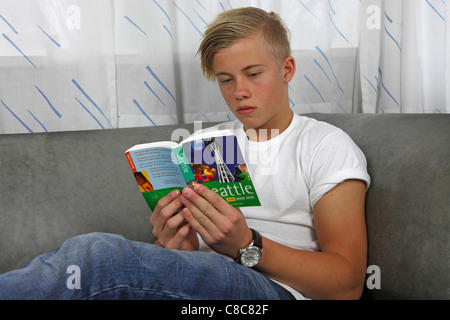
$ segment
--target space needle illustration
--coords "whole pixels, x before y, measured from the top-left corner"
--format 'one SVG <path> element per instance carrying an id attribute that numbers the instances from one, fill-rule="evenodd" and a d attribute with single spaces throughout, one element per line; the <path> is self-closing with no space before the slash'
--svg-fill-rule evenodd
<path id="1" fill-rule="evenodd" d="M 235 180 L 229 169 L 225 163 L 221 155 L 221 150 L 222 146 L 220 142 L 218 141 L 213 137 L 214 138 L 205 139 L 203 140 L 205 144 L 205 148 L 207 148 L 211 151 L 214 156 L 217 167 L 218 176 L 219 180 L 221 183 L 228 182 L 234 182 Z"/>

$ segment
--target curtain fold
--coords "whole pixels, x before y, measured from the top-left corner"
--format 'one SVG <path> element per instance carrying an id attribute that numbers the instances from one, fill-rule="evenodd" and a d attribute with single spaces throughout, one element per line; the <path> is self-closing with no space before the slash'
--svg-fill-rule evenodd
<path id="1" fill-rule="evenodd" d="M 220 12 L 242 6 L 254 6 L 280 13 L 290 30 L 293 54 L 297 62 L 297 73 L 289 88 L 291 108 L 296 112 L 385 113 L 448 113 L 450 109 L 450 82 L 449 5 L 442 0 L 194 0 L 1 0 L 0 5 L 0 133 L 28 133 L 116 128 L 230 120 L 233 116 L 222 99 L 217 84 L 204 80 L 196 53 L 204 31 L 210 21 Z"/>

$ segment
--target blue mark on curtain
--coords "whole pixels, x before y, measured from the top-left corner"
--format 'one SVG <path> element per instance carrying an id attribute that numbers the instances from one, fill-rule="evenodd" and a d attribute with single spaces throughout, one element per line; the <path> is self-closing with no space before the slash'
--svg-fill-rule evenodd
<path id="1" fill-rule="evenodd" d="M 143 109 L 137 101 L 136 99 L 133 99 L 134 104 L 135 104 L 147 119 L 155 126 L 157 125 L 154 122 Z"/>
<path id="2" fill-rule="evenodd" d="M 185 16 L 195 29 L 200 35 L 201 36 L 203 36 L 203 34 L 193 22 L 187 14 L 173 1 L 172 2 L 177 9 Z"/>
<path id="3" fill-rule="evenodd" d="M 338 28 L 332 18 L 329 12 L 328 14 L 330 19 L 334 27 L 340 36 L 348 43 L 350 42 L 348 40 Z"/>
<path id="4" fill-rule="evenodd" d="M 124 16 L 124 18 L 128 21 L 135 27 L 140 31 L 146 36 L 148 36 L 147 33 L 132 20 L 127 16 Z"/>
<path id="5" fill-rule="evenodd" d="M 376 93 L 378 92 L 377 88 L 373 85 L 371 81 L 363 74 L 362 76 L 364 77 L 364 78 L 369 84 L 375 92 Z"/>
<path id="6" fill-rule="evenodd" d="M 145 86 L 149 89 L 158 100 L 165 106 L 165 104 L 156 93 L 150 86 L 147 82 L 148 81 L 144 81 Z"/>
<path id="7" fill-rule="evenodd" d="M 325 54 L 321 49 L 319 46 L 315 46 L 316 50 L 321 54 L 327 63 L 333 75 L 334 79 L 335 79 L 339 89 L 344 95 L 344 92 L 335 73 L 330 62 L 328 58 Z"/>
<path id="8" fill-rule="evenodd" d="M 174 124 L 178 124 L 178 120 L 171 114 L 170 113 L 170 117 L 174 123 Z"/>
<path id="9" fill-rule="evenodd" d="M 289 95 L 289 100 L 291 104 L 292 107 L 295 107 L 295 103 L 294 102 Z M 290 84 L 288 84 L 288 88 L 291 92 L 292 90 L 292 88 Z"/>
<path id="10" fill-rule="evenodd" d="M 297 0 L 307 11 L 317 19 L 317 17 L 301 0 Z"/>
<path id="11" fill-rule="evenodd" d="M 4 34 L 2 34 L 4 38 L 12 44 L 16 49 L 17 50 L 21 53 L 24 58 L 28 61 L 36 68 L 36 66 L 22 51 L 7 35 L 3 33 Z"/>
<path id="12" fill-rule="evenodd" d="M 112 129 L 112 127 L 111 123 L 109 120 L 105 115 L 103 112 L 93 100 L 84 90 L 77 82 L 75 79 L 72 79 L 72 81 L 75 85 L 82 93 L 94 106 L 102 115 L 106 120 L 109 124 Z"/>
<path id="13" fill-rule="evenodd" d="M 33 133 L 33 132 L 18 116 L 4 103 L 1 99 L 0 101 L 7 110 L 22 124 L 29 132 L 29 133 Z"/>
<path id="14" fill-rule="evenodd" d="M 38 28 L 53 42 L 56 46 L 61 47 L 61 45 L 53 38 L 38 25 Z"/>
<path id="15" fill-rule="evenodd" d="M 30 114 L 38 123 L 43 129 L 46 132 L 48 132 L 47 128 L 45 127 L 41 121 L 39 121 L 39 120 L 28 108 L 27 110 Z"/>
<path id="16" fill-rule="evenodd" d="M 289 100 L 292 107 L 295 107 L 296 105 L 293 100 L 289 97 Z"/>
<path id="17" fill-rule="evenodd" d="M 389 16 L 385 10 L 385 16 L 387 20 L 391 23 L 393 23 L 393 21 Z"/>
<path id="18" fill-rule="evenodd" d="M 172 34 L 166 25 L 163 25 L 163 27 L 167 32 L 172 39 Z"/>
<path id="19" fill-rule="evenodd" d="M 328 0 L 328 3 L 331 10 L 334 16 L 336 14 L 334 9 L 333 8 L 332 4 L 331 4 L 330 0 Z"/>
<path id="20" fill-rule="evenodd" d="M 157 1 L 153 0 L 153 1 L 159 8 L 164 14 L 167 18 L 169 21 L 170 23 L 171 21 L 171 20 L 168 14 L 167 13 L 161 6 Z"/>
<path id="21" fill-rule="evenodd" d="M 386 33 L 394 42 L 399 49 L 400 51 L 400 53 L 402 53 L 402 49 L 399 43 L 398 42 L 393 36 L 387 29 L 385 25 L 384 28 L 384 29 Z"/>
<path id="22" fill-rule="evenodd" d="M 347 112 L 340 102 L 337 102 L 337 104 L 343 113 L 347 113 Z"/>
<path id="23" fill-rule="evenodd" d="M 44 93 L 35 85 L 35 87 L 44 98 L 56 115 L 60 118 L 63 116 L 56 110 L 56 109 Z"/>
<path id="24" fill-rule="evenodd" d="M 332 82 L 332 81 L 325 70 L 324 69 L 316 59 L 314 59 L 314 61 L 315 63 L 324 74 L 329 81 L 331 84 Z"/>
<path id="25" fill-rule="evenodd" d="M 389 96 L 396 104 L 398 107 L 399 105 L 399 103 L 397 101 L 389 91 L 385 85 L 383 79 L 381 68 L 378 68 L 380 77 L 379 81 L 377 77 L 375 77 L 379 83 L 381 83 L 382 86 L 385 91 Z"/>
<path id="26" fill-rule="evenodd" d="M 159 78 L 153 71 L 150 67 L 151 66 L 147 66 L 146 68 L 158 83 L 164 88 L 166 92 L 170 95 L 174 102 L 176 102 L 176 100 L 174 96 L 170 91 L 163 83 Z"/>
<path id="27" fill-rule="evenodd" d="M 198 0 L 196 0 L 197 3 L 204 9 L 205 9 L 204 5 Z"/>
<path id="28" fill-rule="evenodd" d="M 103 125 L 101 123 L 90 111 L 79 99 L 75 97 L 75 98 L 78 102 L 88 113 L 97 123 L 102 129 L 105 129 Z"/>
<path id="29" fill-rule="evenodd" d="M 0 19 L 2 19 L 12 30 L 15 34 L 19 34 L 18 31 L 5 19 L 0 13 Z"/>
<path id="30" fill-rule="evenodd" d="M 315 91 L 319 96 L 324 103 L 325 103 L 325 101 L 322 95 L 315 85 L 314 84 L 306 74 L 304 74 L 304 76 L 305 78 Z"/>
<path id="31" fill-rule="evenodd" d="M 199 18 L 200 19 L 202 20 L 206 27 L 207 25 L 208 27 L 208 24 L 204 18 L 202 17 L 201 16 L 197 11 L 197 10 L 194 9 L 194 11 Z"/>
<path id="32" fill-rule="evenodd" d="M 228 6 L 229 4 L 230 9 L 234 9 L 233 8 L 229 0 L 227 0 Z"/>
<path id="33" fill-rule="evenodd" d="M 389 38 L 391 38 L 398 48 L 399 48 L 400 52 L 401 53 L 402 53 L 402 49 L 399 43 L 394 37 L 387 29 L 385 25 L 384 28 L 384 29 Z M 385 12 L 385 17 L 392 25 L 393 23 L 393 19 L 391 18 L 390 17 L 386 11 Z"/>
<path id="34" fill-rule="evenodd" d="M 428 4 L 435 12 L 440 18 L 441 20 L 446 21 L 445 17 L 440 13 L 439 12 L 429 1 L 430 0 L 425 0 Z M 446 5 L 445 1 L 444 3 L 443 1 L 444 5 Z"/>

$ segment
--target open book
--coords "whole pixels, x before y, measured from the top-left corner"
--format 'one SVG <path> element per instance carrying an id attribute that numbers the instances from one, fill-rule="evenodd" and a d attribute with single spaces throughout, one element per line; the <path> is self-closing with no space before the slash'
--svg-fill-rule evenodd
<path id="1" fill-rule="evenodd" d="M 261 206 L 236 137 L 231 130 L 222 130 L 196 134 L 178 143 L 171 141 L 164 141 L 137 145 L 129 149 L 125 153 L 137 183 L 149 207 L 153 211 L 159 199 L 175 189 L 179 189 L 199 183 L 206 185 L 229 203 L 235 207 L 254 206 Z"/>

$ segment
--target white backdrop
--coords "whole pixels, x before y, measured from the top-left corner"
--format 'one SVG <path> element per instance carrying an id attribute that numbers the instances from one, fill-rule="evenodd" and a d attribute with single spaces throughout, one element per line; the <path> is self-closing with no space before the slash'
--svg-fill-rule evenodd
<path id="1" fill-rule="evenodd" d="M 224 103 L 216 85 L 203 78 L 196 52 L 206 25 L 221 11 L 250 5 L 279 12 L 291 30 L 293 54 L 297 61 L 297 74 L 290 86 L 291 107 L 298 113 L 315 112 L 385 112 L 448 113 L 450 109 L 450 47 L 449 5 L 443 0 L 210 0 L 0 0 L 0 133 L 24 133 L 148 126 L 206 121 L 225 121 L 234 117 Z"/>

